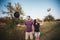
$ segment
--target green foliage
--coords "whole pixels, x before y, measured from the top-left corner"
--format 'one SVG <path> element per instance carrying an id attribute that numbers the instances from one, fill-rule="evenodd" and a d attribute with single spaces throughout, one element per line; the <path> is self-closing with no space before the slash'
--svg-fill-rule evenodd
<path id="1" fill-rule="evenodd" d="M 8 24 L 10 20 L 7 16 L 6 18 L 0 18 L 0 22 L 3 23 L 7 23 Z"/>
<path id="2" fill-rule="evenodd" d="M 49 15 L 45 17 L 44 20 L 45 21 L 54 21 L 55 20 L 53 16 L 51 15 Z"/>
<path id="3" fill-rule="evenodd" d="M 20 20 L 20 24 L 24 24 L 25 22 L 25 20 Z"/>
<path id="4" fill-rule="evenodd" d="M 19 24 L 17 23 L 24 24 L 25 20 L 16 18 L 14 18 L 13 21 L 14 24 Z"/>

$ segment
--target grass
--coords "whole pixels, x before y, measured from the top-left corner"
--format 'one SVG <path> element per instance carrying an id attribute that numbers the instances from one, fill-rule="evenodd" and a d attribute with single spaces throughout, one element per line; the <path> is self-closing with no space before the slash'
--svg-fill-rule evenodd
<path id="1" fill-rule="evenodd" d="M 60 27 L 60 22 L 45 22 L 43 26 L 39 29 L 41 29 L 41 40 L 56 40 L 60 39 L 59 36 L 60 38 L 59 34 L 60 36 L 59 32 L 60 33 L 59 31 Z M 57 35 L 58 35 L 58 36 L 57 37 Z"/>
<path id="2" fill-rule="evenodd" d="M 17 27 L 14 25 L 11 26 L 13 28 L 10 28 L 10 26 L 11 25 L 5 25 L 7 26 L 0 27 L 0 40 L 25 40 L 25 27 Z M 60 31 L 59 33 L 60 26 L 60 22 L 45 22 L 43 23 L 45 24 L 40 27 L 41 37 L 40 39 L 43 40 L 58 40 L 60 36 L 59 35 Z M 57 37 L 57 35 L 58 35 L 58 36 Z"/>

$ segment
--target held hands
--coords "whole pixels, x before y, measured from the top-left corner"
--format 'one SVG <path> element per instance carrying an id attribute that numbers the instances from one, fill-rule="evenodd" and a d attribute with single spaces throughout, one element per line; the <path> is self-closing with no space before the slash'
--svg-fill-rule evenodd
<path id="1" fill-rule="evenodd" d="M 32 31 L 32 34 L 34 34 L 34 31 Z"/>
<path id="2" fill-rule="evenodd" d="M 18 24 L 17 23 L 17 27 L 20 27 L 22 25 Z"/>

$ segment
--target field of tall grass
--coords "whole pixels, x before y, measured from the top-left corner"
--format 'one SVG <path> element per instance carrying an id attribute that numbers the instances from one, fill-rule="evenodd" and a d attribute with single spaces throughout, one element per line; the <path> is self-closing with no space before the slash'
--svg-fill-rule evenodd
<path id="1" fill-rule="evenodd" d="M 17 27 L 14 25 L 10 26 L 14 28 L 12 28 L 8 27 L 11 25 L 6 25 L 4 26 L 0 26 L 0 40 L 25 40 L 25 27 Z M 60 36 L 60 30 L 59 32 L 60 28 L 60 22 L 44 22 L 44 25 L 41 25 L 40 30 L 41 33 L 40 38 L 42 40 L 59 40 Z"/>
<path id="2" fill-rule="evenodd" d="M 44 25 L 43 24 L 40 28 L 41 36 L 41 40 L 60 40 L 60 30 L 59 32 L 60 28 L 60 22 L 45 22 Z"/>

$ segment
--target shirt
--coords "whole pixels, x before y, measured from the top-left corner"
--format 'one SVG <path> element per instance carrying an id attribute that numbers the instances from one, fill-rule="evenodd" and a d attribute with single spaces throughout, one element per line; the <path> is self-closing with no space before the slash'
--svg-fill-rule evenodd
<path id="1" fill-rule="evenodd" d="M 32 32 L 32 27 L 33 23 L 31 19 L 30 21 L 26 21 L 25 23 L 26 27 L 26 32 Z"/>
<path id="2" fill-rule="evenodd" d="M 38 32 L 39 32 L 39 27 L 40 27 L 39 23 L 34 23 L 34 26 L 35 30 L 33 31 Z"/>

